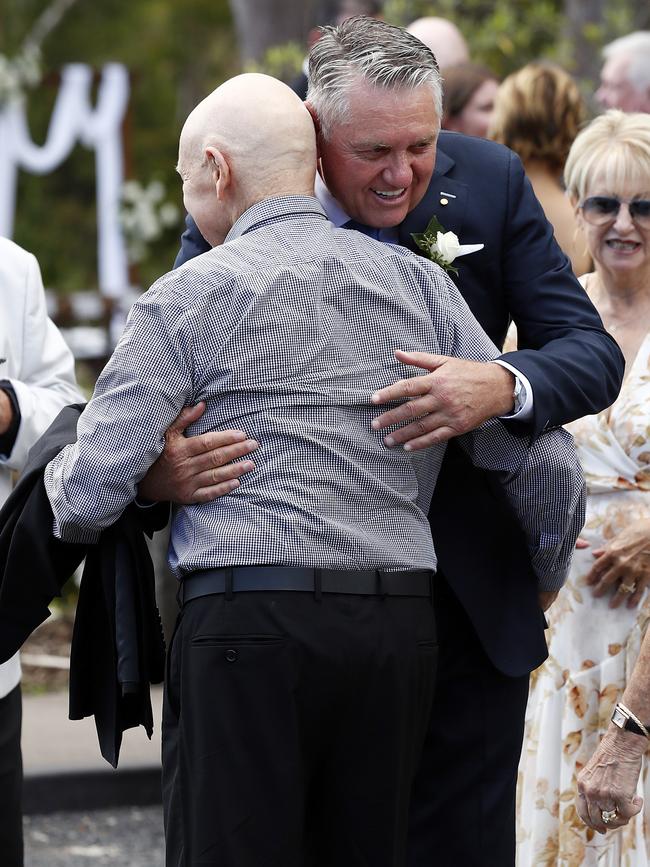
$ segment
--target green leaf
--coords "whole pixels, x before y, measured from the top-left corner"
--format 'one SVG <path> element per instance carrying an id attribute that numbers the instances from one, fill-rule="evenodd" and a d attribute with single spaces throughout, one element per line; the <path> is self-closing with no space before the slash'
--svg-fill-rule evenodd
<path id="1" fill-rule="evenodd" d="M 430 246 L 431 240 L 427 238 L 426 233 L 411 233 L 411 236 L 415 244 L 424 252 L 429 255 L 430 250 Z"/>
<path id="2" fill-rule="evenodd" d="M 439 221 L 434 214 L 429 221 L 423 233 L 411 233 L 414 243 L 433 261 L 435 261 L 431 254 L 430 249 L 431 244 L 435 243 L 437 239 L 437 233 L 440 232 L 444 234 L 446 230 Z"/>
<path id="3" fill-rule="evenodd" d="M 425 230 L 424 235 L 432 235 L 434 240 L 436 239 L 438 231 L 444 234 L 447 231 L 439 221 L 435 215 L 433 215 L 430 220 Z"/>

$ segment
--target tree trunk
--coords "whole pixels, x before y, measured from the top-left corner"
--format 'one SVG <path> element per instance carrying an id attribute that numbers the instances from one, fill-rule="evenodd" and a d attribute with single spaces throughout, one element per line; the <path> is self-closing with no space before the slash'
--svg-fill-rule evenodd
<path id="1" fill-rule="evenodd" d="M 639 3 L 634 12 L 634 30 L 650 30 L 650 4 L 646 3 Z"/>
<path id="2" fill-rule="evenodd" d="M 307 35 L 312 27 L 327 21 L 332 9 L 332 0 L 229 0 L 238 39 L 242 62 L 260 61 L 269 47 L 295 41 L 306 45 Z"/>
<path id="3" fill-rule="evenodd" d="M 565 31 L 564 35 L 566 43 L 572 47 L 571 56 L 572 63 L 570 71 L 579 80 L 597 82 L 602 62 L 599 47 L 608 39 L 608 34 L 604 32 L 605 12 L 608 5 L 608 0 L 565 0 Z"/>

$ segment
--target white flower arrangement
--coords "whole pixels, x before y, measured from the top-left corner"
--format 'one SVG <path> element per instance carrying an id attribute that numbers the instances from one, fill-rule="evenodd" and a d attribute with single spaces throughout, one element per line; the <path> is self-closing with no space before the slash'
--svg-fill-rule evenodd
<path id="1" fill-rule="evenodd" d="M 152 181 L 146 187 L 134 180 L 129 180 L 123 184 L 121 193 L 120 222 L 127 245 L 127 252 L 130 263 L 142 262 L 146 257 L 149 245 L 159 239 L 167 228 L 177 226 L 179 219 L 179 210 L 173 203 L 165 201 L 165 189 L 161 181 Z"/>
<path id="2" fill-rule="evenodd" d="M 21 100 L 26 89 L 35 87 L 41 80 L 41 53 L 39 47 L 33 44 L 26 44 L 17 56 L 10 58 L 0 53 L 0 106 L 6 103 Z"/>
<path id="3" fill-rule="evenodd" d="M 27 89 L 37 86 L 42 81 L 41 54 L 40 47 L 46 36 L 56 28 L 64 14 L 78 0 L 53 0 L 50 4 L 42 11 L 26 37 L 17 55 L 10 58 L 6 55 L 0 53 L 0 109 L 4 103 L 22 100 Z"/>
<path id="4" fill-rule="evenodd" d="M 427 256 L 432 261 L 448 272 L 458 273 L 458 269 L 452 265 L 456 258 L 484 249 L 484 244 L 474 244 L 462 245 L 454 232 L 446 231 L 434 215 L 423 233 L 412 233 L 412 237 L 417 245 Z"/>

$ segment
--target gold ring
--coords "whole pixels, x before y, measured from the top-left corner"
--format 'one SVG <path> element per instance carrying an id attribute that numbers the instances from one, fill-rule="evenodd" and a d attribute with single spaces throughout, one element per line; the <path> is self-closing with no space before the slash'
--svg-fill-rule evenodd
<path id="1" fill-rule="evenodd" d="M 607 824 L 613 821 L 617 818 L 618 814 L 617 806 L 613 810 L 601 810 L 601 815 L 603 823 Z"/>
<path id="2" fill-rule="evenodd" d="M 636 588 L 636 584 L 628 585 L 623 583 L 619 583 L 618 591 L 626 594 L 633 593 Z"/>

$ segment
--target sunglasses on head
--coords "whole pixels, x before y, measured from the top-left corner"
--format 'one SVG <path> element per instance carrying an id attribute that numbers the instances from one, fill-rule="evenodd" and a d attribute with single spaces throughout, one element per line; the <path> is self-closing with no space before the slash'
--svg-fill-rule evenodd
<path id="1" fill-rule="evenodd" d="M 602 225 L 615 220 L 623 203 L 627 204 L 630 216 L 639 226 L 650 227 L 650 199 L 620 199 L 616 197 L 602 196 L 593 196 L 585 199 L 580 206 L 585 220 L 595 225 Z"/>

